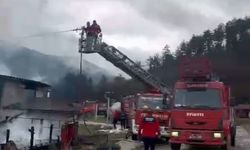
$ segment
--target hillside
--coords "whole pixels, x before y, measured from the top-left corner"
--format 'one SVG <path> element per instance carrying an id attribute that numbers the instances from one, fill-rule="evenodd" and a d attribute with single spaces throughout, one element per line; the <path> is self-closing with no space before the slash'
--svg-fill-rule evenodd
<path id="1" fill-rule="evenodd" d="M 43 54 L 34 50 L 23 47 L 14 46 L 9 44 L 4 43 L 0 43 L 0 74 L 10 75 L 19 77 L 24 78 L 47 82 L 51 84 L 56 83 L 60 79 L 64 77 L 67 73 L 72 72 L 78 72 L 79 63 L 78 58 L 70 57 L 61 57 Z M 83 65 L 84 73 L 91 77 L 96 79 L 100 79 L 102 75 L 111 76 L 105 70 L 83 59 Z M 77 62 L 77 64 L 73 64 Z"/>

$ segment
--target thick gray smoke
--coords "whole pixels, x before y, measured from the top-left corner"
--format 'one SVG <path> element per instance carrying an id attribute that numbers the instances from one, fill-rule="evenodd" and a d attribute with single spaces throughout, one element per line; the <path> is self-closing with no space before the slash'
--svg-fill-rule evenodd
<path id="1" fill-rule="evenodd" d="M 73 28 L 72 26 L 68 27 L 63 25 L 69 22 L 71 17 L 66 13 L 62 13 L 61 8 L 64 8 L 66 0 L 60 1 L 56 0 L 0 0 L 0 54 L 0 74 L 9 75 L 52 83 L 57 81 L 69 72 L 78 72 L 79 68 L 78 45 L 78 40 L 75 34 L 68 33 L 58 34 L 50 34 L 53 32 Z M 84 60 L 83 65 L 83 69 L 91 76 L 101 76 L 103 71 L 106 74 L 104 70 Z M 26 38 L 25 35 L 42 34 L 45 36 L 38 37 Z M 32 49 L 38 50 L 34 52 Z M 64 56 L 62 57 L 56 57 L 58 56 Z"/>
<path id="2" fill-rule="evenodd" d="M 56 81 L 72 70 L 71 68 L 66 66 L 61 60 L 56 57 L 42 54 L 38 52 L 25 48 L 22 47 L 13 49 L 12 46 L 1 46 L 0 44 L 0 51 L 1 55 L 0 58 L 1 66 L 0 64 L 1 70 L 0 74 L 16 76 L 18 77 L 30 79 L 35 79 L 41 81 L 52 82 Z"/>
<path id="3" fill-rule="evenodd" d="M 52 124 L 54 125 L 52 138 L 57 140 L 57 136 L 60 136 L 60 131 L 62 123 L 63 121 L 67 119 L 67 116 L 52 114 L 54 115 L 48 114 L 39 114 L 39 112 L 36 116 L 36 114 L 28 115 L 22 115 L 12 121 L 5 124 L 1 126 L 0 133 L 1 134 L 0 139 L 0 143 L 5 143 L 6 137 L 5 138 L 6 130 L 9 129 L 10 131 L 10 140 L 14 141 L 19 149 L 20 148 L 28 147 L 30 143 L 30 133 L 28 130 L 33 126 L 35 131 L 34 138 L 34 143 L 35 145 L 39 145 L 43 143 L 48 143 L 50 126 Z M 41 122 L 40 118 L 44 120 Z M 32 120 L 31 118 L 37 118 Z"/>
<path id="4" fill-rule="evenodd" d="M 64 15 L 61 11 L 57 11 L 60 9 L 60 2 L 56 0 L 11 0 L 0 0 L 0 40 L 8 41 L 11 43 L 13 43 L 27 47 L 38 50 L 43 53 L 56 55 L 60 55 L 66 54 L 71 56 L 73 55 L 77 55 L 77 40 L 76 35 L 67 33 L 63 34 L 49 34 L 51 35 L 45 34 L 57 31 L 75 28 L 71 27 L 65 26 L 65 22 L 70 22 L 70 17 L 65 13 Z M 32 35 L 34 34 L 44 34 L 44 36 L 40 37 L 26 38 L 22 38 L 28 35 Z"/>
<path id="5" fill-rule="evenodd" d="M 113 104 L 110 109 L 112 110 L 110 111 L 121 111 L 121 103 L 119 102 L 117 102 Z"/>
<path id="6" fill-rule="evenodd" d="M 1 61 L 0 64 L 1 62 L 0 67 L 0 74 L 5 75 L 11 75 L 11 73 L 9 69 L 8 70 L 8 66 L 7 68 Z"/>
<path id="7" fill-rule="evenodd" d="M 68 73 L 71 72 L 79 72 L 78 67 L 78 62 L 75 57 L 59 57 L 50 55 L 46 55 L 36 51 L 27 48 L 21 47 L 16 47 L 12 45 L 0 44 L 0 74 L 9 75 L 30 79 L 47 82 L 50 84 L 56 83 L 58 81 Z M 84 67 L 83 68 L 86 74 L 94 78 L 98 78 L 97 81 L 103 74 L 108 75 L 104 70 L 86 61 L 83 62 Z"/>
<path id="8" fill-rule="evenodd" d="M 1 38 L 7 40 L 18 36 L 36 32 L 41 31 L 46 31 L 45 24 L 47 24 L 46 20 L 48 21 L 46 18 L 46 6 L 47 0 L 37 0 L 39 1 L 25 0 L 20 1 L 18 0 L 1 0 L 0 3 L 0 17 L 1 21 L 0 24 L 0 28 Z"/>

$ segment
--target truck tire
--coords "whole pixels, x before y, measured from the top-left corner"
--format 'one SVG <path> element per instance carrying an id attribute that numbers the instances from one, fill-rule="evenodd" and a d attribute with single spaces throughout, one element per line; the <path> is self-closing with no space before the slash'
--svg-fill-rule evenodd
<path id="1" fill-rule="evenodd" d="M 170 144 L 171 150 L 180 150 L 181 146 L 181 144 L 173 143 Z"/>
<path id="2" fill-rule="evenodd" d="M 221 148 L 223 150 L 229 150 L 230 145 L 228 137 L 224 146 L 223 144 Z"/>
<path id="3" fill-rule="evenodd" d="M 165 137 L 166 144 L 169 144 L 169 140 L 170 138 L 169 137 Z"/>
<path id="4" fill-rule="evenodd" d="M 227 144 L 226 144 L 222 146 L 221 149 L 222 150 L 228 150 L 228 148 Z"/>
<path id="5" fill-rule="evenodd" d="M 136 134 L 132 134 L 132 140 L 138 140 L 138 138 Z"/>

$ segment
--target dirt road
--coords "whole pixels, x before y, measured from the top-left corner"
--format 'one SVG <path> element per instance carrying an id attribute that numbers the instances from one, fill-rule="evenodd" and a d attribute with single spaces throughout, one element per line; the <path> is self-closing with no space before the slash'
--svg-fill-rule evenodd
<path id="1" fill-rule="evenodd" d="M 250 148 L 250 136 L 247 131 L 243 128 L 239 126 L 237 128 L 236 145 L 236 147 L 233 147 L 229 149 L 231 150 L 249 150 Z M 122 145 L 122 150 L 127 150 L 132 147 L 135 148 L 136 146 L 138 150 L 143 150 L 143 147 L 141 142 L 135 142 L 132 141 L 128 142 L 124 142 L 123 147 Z M 186 145 L 182 145 L 182 149 L 180 150 L 215 150 L 215 148 L 213 147 L 209 148 L 199 147 L 191 147 Z M 156 146 L 156 150 L 171 150 L 169 146 L 170 145 L 160 144 Z M 138 148 L 139 147 L 141 148 Z"/>

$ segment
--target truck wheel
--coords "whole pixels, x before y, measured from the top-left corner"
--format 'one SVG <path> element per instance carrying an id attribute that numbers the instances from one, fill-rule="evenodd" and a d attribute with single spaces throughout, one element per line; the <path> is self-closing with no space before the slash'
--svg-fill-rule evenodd
<path id="1" fill-rule="evenodd" d="M 227 144 L 226 144 L 222 146 L 221 149 L 222 150 L 228 150 L 228 148 Z"/>
<path id="2" fill-rule="evenodd" d="M 169 144 L 169 137 L 166 137 L 165 140 L 166 140 L 166 144 Z"/>
<path id="3" fill-rule="evenodd" d="M 229 143 L 229 139 L 227 140 L 226 141 L 225 145 L 224 145 L 220 148 L 223 150 L 229 150 L 230 144 Z"/>
<path id="4" fill-rule="evenodd" d="M 136 134 L 132 134 L 132 140 L 137 140 L 138 138 Z"/>
<path id="5" fill-rule="evenodd" d="M 181 144 L 173 143 L 170 144 L 171 150 L 180 150 L 181 146 Z"/>

